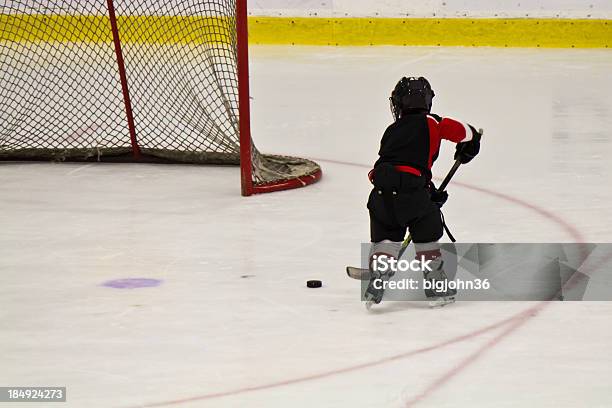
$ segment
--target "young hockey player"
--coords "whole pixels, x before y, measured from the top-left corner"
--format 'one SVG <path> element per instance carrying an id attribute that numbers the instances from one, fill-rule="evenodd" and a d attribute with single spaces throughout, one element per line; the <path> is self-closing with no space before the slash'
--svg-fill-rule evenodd
<path id="1" fill-rule="evenodd" d="M 430 113 L 434 92 L 426 78 L 404 77 L 397 84 L 390 97 L 391 107 L 395 122 L 386 129 L 381 141 L 378 159 L 368 176 L 374 187 L 370 194 L 367 206 L 370 215 L 371 237 L 372 246 L 370 254 L 371 279 L 364 295 L 368 307 L 381 302 L 384 290 L 380 288 L 383 281 L 387 281 L 395 272 L 389 271 L 384 273 L 372 269 L 372 260 L 383 255 L 397 259 L 408 228 L 415 246 L 417 259 L 432 260 L 429 264 L 430 271 L 423 271 L 424 279 L 431 281 L 447 280 L 438 241 L 443 236 L 443 223 L 440 209 L 448 198 L 448 193 L 437 191 L 432 182 L 431 168 L 438 156 L 441 140 L 445 139 L 457 143 L 455 159 L 463 163 L 469 163 L 479 152 L 481 135 L 472 126 L 450 118 L 446 118 Z M 438 292 L 426 289 L 426 294 L 432 307 L 454 302 L 456 291 Z"/>

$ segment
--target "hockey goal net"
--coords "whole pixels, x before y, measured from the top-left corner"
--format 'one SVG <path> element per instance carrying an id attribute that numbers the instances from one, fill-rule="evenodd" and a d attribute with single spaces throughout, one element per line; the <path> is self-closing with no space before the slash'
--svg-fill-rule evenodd
<path id="1" fill-rule="evenodd" d="M 292 188 L 314 183 L 322 176 L 319 166 L 310 160 L 285 156 L 261 154 L 254 146 L 250 134 L 246 0 L 4 0 L 0 10 L 0 160 L 109 161 L 160 161 L 209 164 L 241 164 L 242 188 L 243 195 Z"/>

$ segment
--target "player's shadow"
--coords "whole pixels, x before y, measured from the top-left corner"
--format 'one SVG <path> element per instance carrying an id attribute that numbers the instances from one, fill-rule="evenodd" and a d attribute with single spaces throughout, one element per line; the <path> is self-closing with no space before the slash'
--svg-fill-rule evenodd
<path id="1" fill-rule="evenodd" d="M 463 308 L 469 306 L 464 302 L 458 302 L 440 307 L 433 308 L 429 306 L 428 301 L 384 301 L 380 304 L 374 306 L 369 312 L 373 314 L 384 314 L 401 312 L 405 312 L 408 310 L 431 310 L 433 311 L 451 308 Z"/>

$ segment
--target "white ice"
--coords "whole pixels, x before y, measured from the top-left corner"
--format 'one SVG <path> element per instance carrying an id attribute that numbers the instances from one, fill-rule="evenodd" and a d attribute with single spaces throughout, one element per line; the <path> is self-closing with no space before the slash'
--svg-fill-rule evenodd
<path id="1" fill-rule="evenodd" d="M 322 182 L 301 190 L 240 198 L 238 168 L 201 166 L 117 164 L 0 164 L 0 386 L 67 386 L 69 407 L 129 407 L 148 406 L 223 407 L 612 407 L 612 305 L 607 302 L 559 302 L 548 304 L 517 302 L 462 302 L 438 311 L 417 302 L 393 302 L 368 314 L 359 299 L 359 284 L 345 277 L 344 265 L 358 263 L 360 243 L 369 240 L 365 201 L 370 188 L 365 175 L 375 158 L 380 136 L 390 121 L 387 96 L 401 75 L 427 75 L 435 90 L 434 111 L 470 122 L 486 130 L 480 157 L 460 170 L 449 190 L 446 219 L 462 242 L 609 242 L 611 233 L 612 107 L 612 52 L 605 50 L 548 50 L 382 47 L 366 48 L 254 47 L 252 51 L 253 136 L 261 151 L 314 157 L 325 169 Z M 105 281 L 124 278 L 152 278 L 164 281 L 159 287 L 125 290 L 102 287 Z M 452 146 L 446 144 L 433 171 L 439 177 L 452 165 Z M 319 278 L 325 283 L 322 289 L 306 289 L 305 280 Z"/>

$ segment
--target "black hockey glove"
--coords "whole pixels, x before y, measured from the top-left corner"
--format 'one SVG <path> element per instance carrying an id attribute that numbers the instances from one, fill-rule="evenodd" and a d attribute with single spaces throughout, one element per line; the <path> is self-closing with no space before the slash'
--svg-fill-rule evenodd
<path id="1" fill-rule="evenodd" d="M 430 200 L 440 208 L 444 205 L 448 198 L 448 193 L 445 191 L 440 191 L 436 189 L 435 185 L 431 182 L 430 183 Z"/>
<path id="2" fill-rule="evenodd" d="M 469 126 L 473 134 L 473 139 L 467 142 L 458 143 L 456 147 L 456 151 L 454 157 L 455 160 L 459 160 L 463 164 L 469 163 L 480 151 L 480 146 L 481 134 L 476 131 L 472 126 Z"/>

